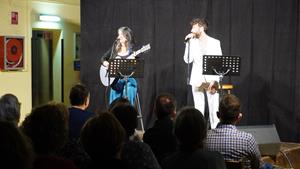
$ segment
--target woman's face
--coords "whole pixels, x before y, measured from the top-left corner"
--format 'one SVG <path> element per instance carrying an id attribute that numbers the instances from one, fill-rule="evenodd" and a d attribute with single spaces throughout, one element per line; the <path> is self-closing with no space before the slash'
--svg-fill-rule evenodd
<path id="1" fill-rule="evenodd" d="M 124 44 L 128 41 L 127 40 L 125 36 L 122 31 L 118 31 L 118 38 L 120 42 L 120 43 Z"/>

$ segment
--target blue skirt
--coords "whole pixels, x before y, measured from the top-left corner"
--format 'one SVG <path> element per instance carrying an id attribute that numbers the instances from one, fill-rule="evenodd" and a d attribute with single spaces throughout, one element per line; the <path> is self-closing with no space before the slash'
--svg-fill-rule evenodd
<path id="1" fill-rule="evenodd" d="M 110 95 L 109 104 L 111 104 L 111 102 L 120 97 L 127 98 L 133 106 L 135 105 L 135 101 L 137 90 L 137 83 L 135 79 L 133 78 L 128 78 L 127 85 L 127 90 L 126 92 L 125 81 L 124 79 L 119 79 L 117 83 L 112 87 L 110 91 Z"/>

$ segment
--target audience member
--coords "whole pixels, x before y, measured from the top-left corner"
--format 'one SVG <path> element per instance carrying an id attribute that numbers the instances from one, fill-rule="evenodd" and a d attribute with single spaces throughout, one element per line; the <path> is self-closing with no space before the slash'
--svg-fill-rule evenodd
<path id="1" fill-rule="evenodd" d="M 85 122 L 95 114 L 87 111 L 86 110 L 87 106 L 88 108 L 89 102 L 89 92 L 85 85 L 78 84 L 76 85 L 75 85 L 71 88 L 69 97 L 72 106 L 68 109 L 69 111 L 69 136 L 64 146 L 56 152 L 56 154 L 67 159 L 72 160 L 78 169 L 86 169 L 86 168 L 90 161 L 90 159 L 88 155 L 84 150 L 82 146 L 79 142 L 79 138 L 81 129 Z"/>
<path id="2" fill-rule="evenodd" d="M 71 140 L 78 140 L 80 135 L 80 131 L 85 122 L 95 114 L 86 110 L 89 105 L 90 95 L 90 93 L 86 86 L 85 86 L 81 84 L 77 84 L 71 88 L 69 97 L 71 105 L 72 105 L 69 109 L 69 136 Z"/>
<path id="3" fill-rule="evenodd" d="M 11 94 L 4 94 L 0 99 L 0 120 L 8 121 L 13 123 L 16 125 L 18 124 L 20 117 L 20 103 L 15 95 Z"/>
<path id="4" fill-rule="evenodd" d="M 76 168 L 73 162 L 71 161 L 55 155 L 55 152 L 62 147 L 63 147 L 66 141 L 68 132 L 68 124 L 67 126 L 68 118 L 68 111 L 66 107 L 61 103 L 48 103 L 50 104 L 43 105 L 32 110 L 32 111 L 25 119 L 22 124 L 21 128 L 24 134 L 28 136 L 31 140 L 34 150 L 37 156 L 34 162 L 34 169 L 46 169 L 50 168 L 63 169 L 72 169 Z"/>
<path id="5" fill-rule="evenodd" d="M 176 114 L 176 104 L 174 99 L 171 95 L 167 94 L 160 94 L 156 99 L 154 107 L 154 111 L 157 117 L 157 119 L 153 127 L 148 129 L 145 133 L 143 137 L 144 142 L 148 144 L 150 146 L 158 161 L 161 165 L 161 161 L 167 156 L 174 152 L 177 148 L 177 142 L 176 137 L 173 131 L 174 126 L 173 119 L 175 118 Z"/>
<path id="6" fill-rule="evenodd" d="M 112 114 L 108 113 L 101 113 L 88 120 L 84 126 L 81 133 L 80 140 L 84 148 L 91 158 L 92 162 L 89 168 L 92 169 L 101 169 L 99 168 L 108 169 L 124 169 L 128 168 L 128 165 L 120 159 L 120 155 L 122 147 L 124 142 L 125 136 L 125 132 L 123 128 L 119 122 Z"/>
<path id="7" fill-rule="evenodd" d="M 193 168 L 202 169 L 224 169 L 226 168 L 224 160 L 221 154 L 217 152 L 213 151 L 208 151 L 203 148 L 204 141 L 206 137 L 207 129 L 206 122 L 201 112 L 194 108 L 183 108 L 179 113 L 176 119 L 175 126 L 175 134 L 179 142 L 179 151 L 169 156 L 163 160 L 162 165 L 162 169 L 195 169 Z"/>
<path id="8" fill-rule="evenodd" d="M 83 148 L 79 141 L 72 140 L 68 140 L 64 146 L 56 152 L 57 155 L 73 161 L 77 168 L 78 169 L 87 169 L 88 165 L 90 162 L 90 158 Z"/>
<path id="9" fill-rule="evenodd" d="M 131 169 L 160 169 L 160 166 L 151 149 L 147 144 L 140 141 L 141 140 L 134 139 L 133 135 L 134 135 L 136 127 L 137 127 L 137 111 L 134 107 L 129 104 L 117 104 L 111 111 L 119 121 L 122 125 L 126 132 L 126 140 L 122 151 L 121 158 L 129 164 Z"/>
<path id="10" fill-rule="evenodd" d="M 116 106 L 120 104 L 130 104 L 130 101 L 128 99 L 121 97 L 118 98 L 111 102 L 110 106 L 109 104 L 108 112 L 112 112 L 110 111 Z"/>
<path id="11" fill-rule="evenodd" d="M 222 99 L 219 106 L 219 111 L 217 115 L 220 120 L 220 122 L 215 129 L 208 131 L 207 142 L 206 146 L 208 150 L 219 151 L 223 155 L 225 160 L 230 161 L 243 161 L 244 168 L 250 168 L 254 169 L 259 168 L 261 156 L 256 142 L 253 136 L 249 133 L 237 130 L 235 125 L 239 122 L 242 117 L 241 107 L 239 99 L 233 95 L 225 95 Z"/>
<path id="12" fill-rule="evenodd" d="M 0 162 L 1 168 L 18 169 L 31 169 L 33 160 L 33 155 L 32 151 L 31 146 L 28 141 L 22 134 L 15 125 L 7 121 L 0 121 Z"/>
<path id="13" fill-rule="evenodd" d="M 123 97 L 120 97 L 118 98 L 113 101 L 111 101 L 113 102 L 109 105 L 108 110 L 110 113 L 111 111 L 115 106 L 122 105 L 129 105 L 131 104 L 129 100 Z M 134 139 L 142 141 L 144 132 L 145 131 L 139 130 L 136 129 L 134 133 L 134 135 L 130 136 Z"/>

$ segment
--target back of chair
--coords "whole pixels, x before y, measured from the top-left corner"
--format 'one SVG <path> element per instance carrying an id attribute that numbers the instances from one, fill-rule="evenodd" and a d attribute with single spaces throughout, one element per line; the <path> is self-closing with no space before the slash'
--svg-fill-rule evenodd
<path id="1" fill-rule="evenodd" d="M 243 169 L 243 166 L 241 161 L 225 161 L 226 167 L 228 169 Z"/>

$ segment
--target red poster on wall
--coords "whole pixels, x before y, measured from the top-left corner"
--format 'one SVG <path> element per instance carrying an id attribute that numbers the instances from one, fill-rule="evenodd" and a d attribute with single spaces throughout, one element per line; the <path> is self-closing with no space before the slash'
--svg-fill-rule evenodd
<path id="1" fill-rule="evenodd" d="M 2 36 L 0 36 L 0 70 L 20 70 L 24 69 L 24 48 L 23 50 L 24 42 L 24 37 L 3 36 Z"/>

